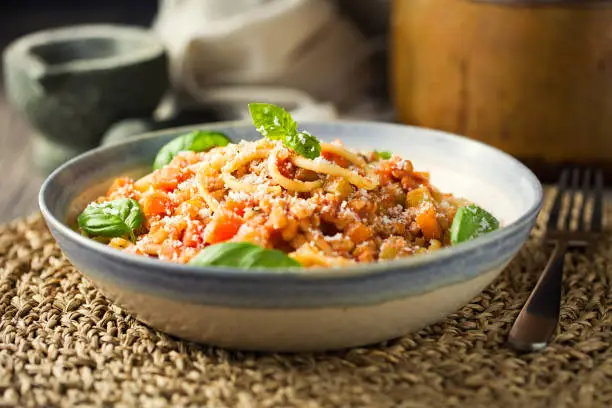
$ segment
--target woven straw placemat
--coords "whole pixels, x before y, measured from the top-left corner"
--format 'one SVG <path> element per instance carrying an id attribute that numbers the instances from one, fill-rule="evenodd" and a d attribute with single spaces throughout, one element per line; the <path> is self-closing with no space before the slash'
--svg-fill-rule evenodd
<path id="1" fill-rule="evenodd" d="M 612 235 L 586 254 L 573 253 L 567 257 L 561 325 L 552 345 L 541 353 L 518 355 L 503 346 L 511 325 L 545 263 L 548 252 L 538 242 L 541 224 L 507 270 L 485 291 L 447 319 L 411 335 L 382 344 L 332 353 L 285 355 L 236 352 L 184 342 L 147 327 L 111 303 L 71 266 L 61 253 L 38 215 L 0 227 L 0 406 L 73 406 L 164 407 L 169 406 L 236 407 L 381 407 L 612 407 L 612 318 L 610 312 L 612 297 L 608 267 Z"/>

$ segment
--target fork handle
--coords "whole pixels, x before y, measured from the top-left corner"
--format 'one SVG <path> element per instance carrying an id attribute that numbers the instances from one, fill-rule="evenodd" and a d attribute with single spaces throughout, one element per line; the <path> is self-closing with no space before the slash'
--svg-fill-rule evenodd
<path id="1" fill-rule="evenodd" d="M 554 332 L 559 320 L 565 254 L 567 250 L 567 242 L 557 242 L 549 260 L 536 285 L 514 323 L 509 335 L 509 344 L 518 351 L 537 351 L 543 349 L 548 343 Z"/>

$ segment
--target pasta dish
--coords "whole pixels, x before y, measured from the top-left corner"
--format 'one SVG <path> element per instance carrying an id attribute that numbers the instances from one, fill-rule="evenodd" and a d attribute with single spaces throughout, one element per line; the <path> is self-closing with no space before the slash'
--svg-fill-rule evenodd
<path id="1" fill-rule="evenodd" d="M 451 228 L 458 209 L 470 205 L 466 201 L 441 192 L 432 186 L 427 173 L 415 170 L 410 161 L 388 152 L 358 152 L 348 149 L 339 141 L 323 143 L 305 131 L 283 129 L 283 133 L 294 137 L 274 137 L 274 132 L 261 127 L 254 116 L 255 125 L 264 137 L 259 140 L 233 143 L 219 133 L 194 132 L 182 140 L 159 154 L 154 171 L 137 180 L 126 177 L 117 178 L 104 196 L 92 203 L 79 218 L 79 225 L 86 235 L 130 253 L 181 263 L 192 263 L 206 249 L 230 243 L 206 259 L 225 259 L 225 263 L 209 261 L 210 265 L 240 265 L 250 258 L 249 265 L 272 266 L 332 267 L 399 258 L 436 250 L 454 243 Z M 486 212 L 488 229 L 496 229 L 495 219 Z M 186 148 L 199 144 L 208 144 L 204 149 Z"/>

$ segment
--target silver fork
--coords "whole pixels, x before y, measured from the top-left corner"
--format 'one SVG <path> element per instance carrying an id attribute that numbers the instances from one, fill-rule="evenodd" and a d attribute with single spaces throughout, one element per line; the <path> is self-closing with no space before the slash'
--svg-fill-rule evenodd
<path id="1" fill-rule="evenodd" d="M 574 169 L 571 173 L 571 184 L 568 188 L 570 172 L 567 168 L 562 174 L 558 183 L 557 193 L 547 223 L 544 240 L 546 244 L 555 245 L 552 254 L 536 285 L 514 323 L 509 335 L 509 344 L 515 349 L 521 351 L 538 351 L 544 349 L 552 336 L 559 321 L 564 263 L 565 253 L 571 248 L 582 248 L 593 244 L 603 231 L 603 176 L 601 171 Z M 569 195 L 569 203 L 566 207 L 565 216 L 561 219 L 565 195 Z M 592 199 L 592 215 L 587 218 L 586 210 L 589 199 Z M 580 192 L 583 199 L 577 204 L 576 196 Z M 575 220 L 575 228 L 571 225 Z"/>

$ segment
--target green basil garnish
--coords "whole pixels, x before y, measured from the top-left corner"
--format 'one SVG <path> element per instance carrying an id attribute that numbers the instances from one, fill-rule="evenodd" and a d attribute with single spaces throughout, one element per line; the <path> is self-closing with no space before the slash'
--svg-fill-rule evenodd
<path id="1" fill-rule="evenodd" d="M 475 205 L 469 205 L 458 209 L 450 229 L 452 245 L 470 240 L 499 228 L 499 221 L 491 214 L 485 210 Z"/>
<path id="2" fill-rule="evenodd" d="M 248 106 L 252 120 L 257 130 L 262 136 L 267 137 L 273 140 L 284 140 L 287 135 L 293 134 L 297 133 L 297 123 L 294 121 L 289 112 L 275 105 L 264 103 L 250 103 Z"/>
<path id="3" fill-rule="evenodd" d="M 388 151 L 375 151 L 375 157 L 380 160 L 388 160 L 392 157 L 392 153 Z"/>
<path id="4" fill-rule="evenodd" d="M 298 154 L 309 159 L 313 159 L 320 156 L 321 149 L 319 140 L 316 137 L 305 131 L 299 131 L 296 123 L 288 112 L 276 105 L 264 103 L 249 103 L 249 109 L 252 120 L 257 130 L 262 136 L 267 137 L 273 140 L 281 140 L 285 146 L 293 150 Z"/>
<path id="5" fill-rule="evenodd" d="M 247 269 L 252 268 L 270 268 L 301 267 L 301 264 L 290 257 L 284 252 L 277 250 L 266 249 L 250 243 L 244 242 L 227 242 L 209 246 L 204 249 L 188 263 L 197 266 L 221 266 L 241 268 Z"/>
<path id="6" fill-rule="evenodd" d="M 168 164 L 180 151 L 187 151 L 202 152 L 218 146 L 225 146 L 231 142 L 229 138 L 222 133 L 209 131 L 196 131 L 177 137 L 162 147 L 155 158 L 153 169 L 158 169 Z"/>
<path id="7" fill-rule="evenodd" d="M 300 131 L 294 134 L 287 135 L 284 141 L 284 145 L 290 148 L 300 155 L 307 158 L 312 159 L 319 157 L 321 152 L 321 148 L 320 143 L 316 137 L 305 131 Z"/>
<path id="8" fill-rule="evenodd" d="M 78 217 L 78 225 L 80 229 L 89 235 L 95 237 L 129 237 L 135 241 L 134 231 L 141 226 L 144 221 L 144 215 L 138 202 L 135 200 L 127 198 L 121 198 L 115 200 L 103 203 L 90 203 Z"/>

